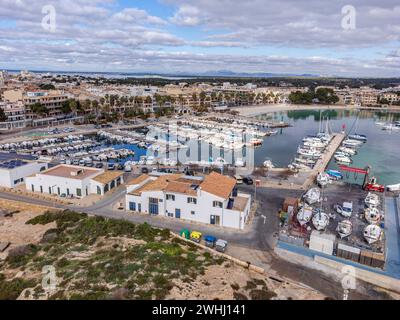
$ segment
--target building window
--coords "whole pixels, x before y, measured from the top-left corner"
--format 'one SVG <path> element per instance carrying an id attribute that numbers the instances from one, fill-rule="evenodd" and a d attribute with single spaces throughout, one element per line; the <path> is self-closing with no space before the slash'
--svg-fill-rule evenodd
<path id="1" fill-rule="evenodd" d="M 213 207 L 222 208 L 223 207 L 223 203 L 219 201 L 213 201 Z"/>
<path id="2" fill-rule="evenodd" d="M 76 191 L 77 196 L 81 197 L 82 195 L 82 190 L 79 188 L 77 188 Z"/>
<path id="3" fill-rule="evenodd" d="M 175 200 L 175 195 L 169 194 L 166 195 L 166 200 L 176 201 Z"/>
<path id="4" fill-rule="evenodd" d="M 191 211 L 191 215 L 195 215 L 195 211 Z"/>
<path id="5" fill-rule="evenodd" d="M 190 203 L 197 204 L 197 199 L 192 197 L 188 197 L 187 199 L 187 203 Z"/>
<path id="6" fill-rule="evenodd" d="M 132 211 L 136 211 L 136 203 L 134 202 L 129 202 L 129 210 Z"/>

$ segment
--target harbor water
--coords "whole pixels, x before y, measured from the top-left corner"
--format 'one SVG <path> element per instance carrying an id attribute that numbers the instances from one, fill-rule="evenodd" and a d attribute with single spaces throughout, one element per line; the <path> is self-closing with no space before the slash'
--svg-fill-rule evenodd
<path id="1" fill-rule="evenodd" d="M 313 111 L 308 110 L 306 111 L 290 111 L 266 114 L 258 116 L 257 119 L 264 120 L 273 119 L 290 123 L 292 127 L 280 129 L 278 135 L 266 137 L 262 146 L 255 150 L 255 165 L 261 165 L 266 160 L 271 160 L 276 167 L 285 167 L 294 160 L 296 154 L 297 148 L 302 142 L 303 137 L 316 134 L 321 126 L 324 131 L 327 123 L 320 120 L 320 116 L 323 119 L 329 118 L 329 122 L 330 129 L 334 132 L 340 132 L 344 127 L 346 132 L 364 134 L 368 136 L 368 141 L 359 148 L 357 154 L 352 157 L 353 163 L 349 166 L 363 168 L 369 165 L 372 169 L 372 174 L 378 178 L 378 182 L 386 185 L 400 183 L 400 131 L 385 131 L 377 122 L 400 121 L 400 113 L 363 111 L 330 110 L 320 111 L 317 110 Z M 345 177 L 349 182 L 362 183 L 362 177 L 355 176 L 352 174 Z M 332 169 L 339 168 L 333 159 L 328 166 Z"/>

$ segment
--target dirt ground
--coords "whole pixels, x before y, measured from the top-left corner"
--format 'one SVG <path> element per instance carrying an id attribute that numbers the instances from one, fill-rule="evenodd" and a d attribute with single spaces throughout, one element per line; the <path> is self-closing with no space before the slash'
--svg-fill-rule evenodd
<path id="1" fill-rule="evenodd" d="M 175 287 L 171 290 L 167 299 L 174 299 L 193 300 L 197 299 L 220 300 L 232 300 L 239 294 L 250 299 L 249 294 L 253 288 L 260 290 L 264 285 L 260 284 L 264 282 L 267 289 L 276 293 L 276 296 L 271 299 L 285 300 L 289 299 L 300 300 L 323 300 L 325 296 L 316 291 L 309 288 L 299 286 L 285 282 L 277 281 L 255 272 L 250 271 L 231 262 L 227 262 L 222 265 L 215 265 L 208 267 L 204 275 L 200 276 L 195 282 L 185 283 L 181 281 L 175 281 Z M 250 286 L 247 282 L 256 283 L 257 287 Z"/>
<path id="2" fill-rule="evenodd" d="M 4 252 L 0 253 L 0 260 L 5 258 L 7 255 L 9 250 L 14 247 L 26 244 L 37 243 L 41 240 L 43 235 L 47 230 L 56 227 L 53 223 L 46 225 L 28 225 L 24 223 L 29 220 L 47 211 L 50 208 L 28 204 L 6 200 L 0 200 L 0 207 L 2 211 L 13 213 L 12 216 L 6 217 L 0 214 L 0 243 L 9 242 L 10 245 Z"/>

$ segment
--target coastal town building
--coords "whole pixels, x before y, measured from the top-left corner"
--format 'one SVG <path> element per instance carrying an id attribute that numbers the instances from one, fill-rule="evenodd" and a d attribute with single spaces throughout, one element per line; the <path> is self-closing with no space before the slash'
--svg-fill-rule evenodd
<path id="1" fill-rule="evenodd" d="M 7 120 L 3 122 L 0 122 L 0 131 L 5 131 L 21 129 L 25 128 L 27 123 L 26 118 L 25 111 L 25 107 L 21 101 L 13 103 L 7 102 L 0 102 L 0 108 L 3 109 L 4 113 L 7 118 Z"/>
<path id="2" fill-rule="evenodd" d="M 133 181 L 127 186 L 126 205 L 127 210 L 137 212 L 147 213 L 153 215 L 159 215 L 167 217 L 238 229 L 243 229 L 249 218 L 251 202 L 251 195 L 236 192 L 236 179 L 213 172 L 205 177 L 198 177 L 186 176 L 182 174 L 162 174 L 158 176 L 142 175 Z"/>
<path id="3" fill-rule="evenodd" d="M 15 103 L 22 102 L 25 108 L 25 113 L 26 119 L 31 126 L 45 125 L 49 124 L 63 116 L 62 107 L 64 102 L 68 100 L 70 97 L 67 93 L 61 90 L 44 90 L 28 91 L 20 89 L 18 90 L 8 90 L 3 93 L 4 100 L 8 102 Z M 33 110 L 34 106 L 39 104 L 47 109 L 47 113 L 44 115 L 40 115 Z"/>
<path id="4" fill-rule="evenodd" d="M 26 190 L 33 192 L 38 192 L 43 193 L 77 197 L 78 198 L 83 198 L 91 194 L 103 195 L 113 189 L 117 187 L 123 183 L 123 172 L 116 172 L 106 171 L 103 169 L 99 169 L 76 166 L 68 165 L 59 165 L 57 166 L 41 172 L 26 178 Z"/>
<path id="5" fill-rule="evenodd" d="M 32 161 L 26 161 L 18 159 L 12 159 L 14 160 L 0 161 L 0 187 L 13 188 L 24 183 L 27 177 L 40 172 L 47 169 L 47 163 L 44 163 Z"/>

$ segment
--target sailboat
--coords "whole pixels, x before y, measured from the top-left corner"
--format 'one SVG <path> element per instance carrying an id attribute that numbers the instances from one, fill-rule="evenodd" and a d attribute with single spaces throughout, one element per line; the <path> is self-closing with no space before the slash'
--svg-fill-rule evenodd
<path id="1" fill-rule="evenodd" d="M 329 223 L 329 216 L 324 212 L 320 209 L 319 210 L 318 208 L 317 213 L 315 213 L 312 219 L 312 222 L 316 230 L 320 231 L 325 230 Z"/>
<path id="2" fill-rule="evenodd" d="M 372 224 L 370 225 L 368 225 L 364 230 L 364 237 L 368 244 L 372 244 L 382 239 L 382 230 L 379 226 Z"/>
<path id="3" fill-rule="evenodd" d="M 355 126 L 355 133 L 351 135 L 348 136 L 349 139 L 355 140 L 363 142 L 366 142 L 367 140 L 367 136 L 362 134 L 357 134 L 359 121 L 359 116 L 357 116 Z"/>
<path id="4" fill-rule="evenodd" d="M 336 230 L 338 233 L 341 239 L 350 236 L 353 230 L 353 225 L 351 221 L 349 220 L 344 220 L 340 222 L 339 222 Z"/>

